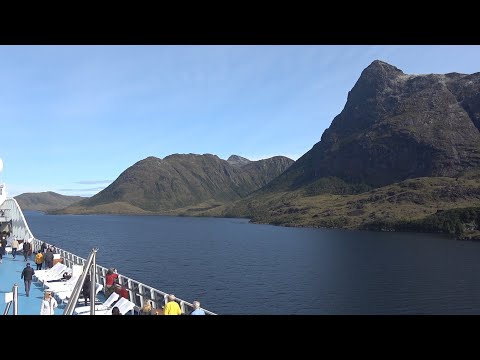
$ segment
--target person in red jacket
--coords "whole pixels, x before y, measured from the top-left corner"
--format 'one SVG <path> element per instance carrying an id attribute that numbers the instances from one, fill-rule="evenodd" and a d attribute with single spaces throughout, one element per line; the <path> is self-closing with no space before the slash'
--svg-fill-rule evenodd
<path id="1" fill-rule="evenodd" d="M 129 292 L 125 284 L 119 285 L 121 284 L 117 284 L 116 287 L 116 291 L 119 295 L 119 296 L 124 298 L 130 301 Z"/>
<path id="2" fill-rule="evenodd" d="M 115 291 L 114 283 L 115 284 L 118 278 L 118 273 L 117 275 L 116 269 L 110 268 L 110 270 L 109 268 L 105 277 L 106 280 L 105 285 L 105 296 L 108 297 Z"/>

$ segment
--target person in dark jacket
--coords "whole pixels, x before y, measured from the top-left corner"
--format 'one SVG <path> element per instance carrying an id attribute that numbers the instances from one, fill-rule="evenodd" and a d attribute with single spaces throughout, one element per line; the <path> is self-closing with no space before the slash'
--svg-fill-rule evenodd
<path id="1" fill-rule="evenodd" d="M 27 261 L 30 254 L 31 248 L 31 244 L 25 240 L 24 239 L 23 245 L 23 249 L 24 261 Z"/>
<path id="2" fill-rule="evenodd" d="M 44 258 L 45 268 L 48 269 L 52 267 L 53 267 L 53 254 L 51 250 L 49 249 L 48 248 L 44 256 Z"/>
<path id="3" fill-rule="evenodd" d="M 91 284 L 90 275 L 87 275 L 84 282 L 82 289 L 82 293 L 84 298 L 85 304 L 86 307 L 87 305 L 87 298 L 91 300 L 91 295 L 90 297 L 91 291 Z"/>
<path id="4" fill-rule="evenodd" d="M 0 263 L 2 263 L 3 255 L 5 255 L 5 249 L 7 245 L 7 241 L 5 236 L 2 236 L 2 238 L 0 244 Z"/>
<path id="5" fill-rule="evenodd" d="M 30 267 L 30 263 L 27 263 L 21 274 L 21 279 L 24 279 L 25 288 L 26 296 L 29 297 L 30 287 L 31 283 L 33 278 L 34 272 L 33 268 Z"/>

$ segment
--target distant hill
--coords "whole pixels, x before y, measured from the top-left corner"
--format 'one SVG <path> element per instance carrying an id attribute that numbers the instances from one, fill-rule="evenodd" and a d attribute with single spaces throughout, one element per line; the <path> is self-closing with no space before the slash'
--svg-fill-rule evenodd
<path id="1" fill-rule="evenodd" d="M 15 197 L 21 208 L 24 210 L 48 211 L 63 208 L 80 201 L 87 198 L 86 197 L 74 196 L 67 196 L 63 195 L 53 192 L 41 192 L 37 193 L 24 193 Z"/>
<path id="2" fill-rule="evenodd" d="M 230 162 L 211 154 L 198 155 L 194 154 L 175 154 L 163 158 L 149 157 L 138 162 L 124 171 L 111 185 L 92 197 L 56 213 L 170 213 L 176 209 L 200 205 L 213 206 L 245 197 L 263 186 L 286 170 L 294 161 L 288 158 L 280 156 L 258 161 L 252 161 L 238 156 L 230 157 Z"/>

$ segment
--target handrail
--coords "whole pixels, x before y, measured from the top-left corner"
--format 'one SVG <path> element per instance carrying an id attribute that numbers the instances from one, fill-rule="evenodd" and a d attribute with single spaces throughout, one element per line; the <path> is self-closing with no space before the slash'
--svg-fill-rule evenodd
<path id="1" fill-rule="evenodd" d="M 12 300 L 8 301 L 6 304 L 6 306 L 3 315 L 8 315 L 9 310 L 12 304 L 13 306 L 13 315 L 18 315 L 18 285 L 15 283 L 12 288 L 12 294 L 13 292 Z"/>
<path id="2" fill-rule="evenodd" d="M 169 294 L 127 277 L 119 274 L 119 283 L 126 286 L 130 296 L 129 300 L 135 303 L 135 307 L 134 312 L 138 313 L 143 306 L 147 301 L 151 301 L 157 309 L 161 309 L 166 303 L 167 298 Z M 56 251 L 60 254 L 64 264 L 69 267 L 73 265 L 81 265 L 85 266 L 87 264 L 87 260 L 79 256 L 57 247 L 55 247 Z M 93 283 L 97 282 L 103 284 L 105 289 L 105 276 L 108 270 L 108 269 L 100 265 L 96 264 L 95 268 L 95 282 L 93 277 L 90 278 Z M 194 309 L 193 304 L 178 298 L 176 300 L 181 307 L 183 313 L 187 314 Z M 34 251 L 38 251 L 44 241 L 34 238 L 32 243 Z M 218 315 L 215 313 L 207 310 L 202 307 L 206 315 Z M 52 247 L 53 245 L 45 242 L 47 246 Z M 96 292 L 91 292 L 92 296 Z"/>
<path id="3" fill-rule="evenodd" d="M 8 315 L 9 310 L 12 303 L 10 300 L 6 305 L 6 307 L 4 311 L 3 315 Z"/>
<path id="4" fill-rule="evenodd" d="M 168 294 L 164 292 L 127 277 L 119 274 L 119 283 L 126 286 L 128 290 L 130 299 L 136 306 L 133 312 L 139 312 L 140 308 L 144 305 L 146 301 L 151 301 L 157 309 L 161 309 L 165 305 Z M 12 222 L 12 233 L 20 239 L 32 239 L 32 250 L 37 251 L 40 249 L 42 241 L 34 237 L 26 221 L 23 213 L 17 201 L 13 198 L 8 198 L 2 205 L 2 209 L 9 210 L 9 216 Z M 64 260 L 64 264 L 69 267 L 73 265 L 86 265 L 86 259 L 57 247 L 57 251 Z M 105 286 L 105 276 L 108 269 L 97 264 L 95 267 L 95 277 L 91 279 L 92 283 L 101 283 Z M 176 300 L 181 307 L 183 313 L 186 314 L 194 309 L 193 304 L 178 298 Z M 217 314 L 202 308 L 208 316 Z M 49 246 L 53 246 L 52 245 L 45 243 Z"/>
<path id="5" fill-rule="evenodd" d="M 89 269 L 87 266 L 86 272 L 88 270 L 90 278 L 90 315 L 95 315 L 95 302 L 96 290 L 95 292 L 96 286 L 96 281 L 91 281 L 96 278 L 96 272 L 95 274 L 96 266 L 96 253 L 99 249 L 92 249 L 92 263 Z M 87 301 L 86 297 L 85 299 L 85 303 Z"/>
<path id="6" fill-rule="evenodd" d="M 97 249 L 93 249 L 87 261 L 87 265 L 83 268 L 83 272 L 77 281 L 75 286 L 72 292 L 72 294 L 68 303 L 64 310 L 63 315 L 72 315 L 76 305 L 83 285 L 86 277 L 90 270 L 91 265 L 95 263 L 94 259 L 96 254 Z M 91 293 L 95 294 L 95 290 Z M 96 282 L 92 281 L 93 285 Z M 95 303 L 94 299 L 92 303 Z"/>
<path id="7" fill-rule="evenodd" d="M 13 286 L 13 301 L 12 299 L 13 307 L 13 315 L 18 315 L 18 285 L 15 283 Z"/>

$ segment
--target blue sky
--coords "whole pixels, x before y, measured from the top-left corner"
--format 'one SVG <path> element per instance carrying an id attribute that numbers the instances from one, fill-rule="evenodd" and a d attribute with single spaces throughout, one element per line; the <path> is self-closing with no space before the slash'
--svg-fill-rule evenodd
<path id="1" fill-rule="evenodd" d="M 256 160 L 277 155 L 284 155 L 296 160 L 320 140 L 322 133 L 345 105 L 348 92 L 358 79 L 362 70 L 376 59 L 388 62 L 409 74 L 442 73 L 454 72 L 471 73 L 480 71 L 480 46 L 345 46 L 181 46 L 0 46 L 0 155 L 5 165 L 0 177 L 7 185 L 10 197 L 26 192 L 54 191 L 66 195 L 91 196 L 107 186 L 132 164 L 149 156 L 163 157 L 175 153 L 215 154 L 224 159 L 233 154 Z"/>

